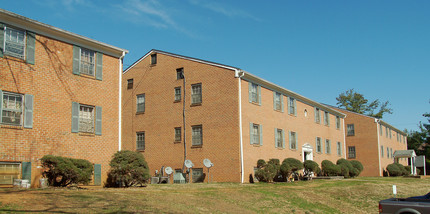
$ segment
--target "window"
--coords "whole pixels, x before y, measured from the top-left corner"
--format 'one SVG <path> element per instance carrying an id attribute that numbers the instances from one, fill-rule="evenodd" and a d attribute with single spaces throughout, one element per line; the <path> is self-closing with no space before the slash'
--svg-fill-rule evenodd
<path id="1" fill-rule="evenodd" d="M 325 143 L 326 149 L 326 153 L 329 154 L 331 153 L 331 143 L 329 139 L 326 139 Z"/>
<path id="2" fill-rule="evenodd" d="M 274 92 L 274 110 L 282 111 L 283 110 L 282 95 L 280 93 L 276 92 Z"/>
<path id="3" fill-rule="evenodd" d="M 262 125 L 251 123 L 250 124 L 250 144 L 255 145 L 262 145 Z"/>
<path id="4" fill-rule="evenodd" d="M 177 80 L 184 79 L 184 77 L 183 68 L 178 68 L 177 70 L 176 68 Z"/>
<path id="5" fill-rule="evenodd" d="M 4 54 L 18 58 L 23 59 L 25 59 L 25 44 L 26 32 L 23 30 L 16 29 L 9 27 L 5 27 L 4 36 Z"/>
<path id="6" fill-rule="evenodd" d="M 355 135 L 355 131 L 354 124 L 347 124 L 347 136 L 354 136 Z"/>
<path id="7" fill-rule="evenodd" d="M 157 64 L 157 54 L 151 54 L 151 65 L 153 65 Z"/>
<path id="8" fill-rule="evenodd" d="M 98 106 L 94 106 L 79 104 L 81 103 L 72 102 L 72 132 L 75 133 L 81 132 L 88 133 L 93 133 L 97 135 L 101 135 L 102 133 L 102 107 Z"/>
<path id="9" fill-rule="evenodd" d="M 297 133 L 295 132 L 290 131 L 289 138 L 290 145 L 290 149 L 297 149 Z"/>
<path id="10" fill-rule="evenodd" d="M 145 150 L 145 132 L 138 132 L 136 135 L 136 149 L 139 150 Z"/>
<path id="11" fill-rule="evenodd" d="M 204 181 L 203 169 L 201 168 L 193 168 L 192 171 L 192 182 L 195 183 L 200 183 Z"/>
<path id="12" fill-rule="evenodd" d="M 315 108 L 315 122 L 319 124 L 320 122 L 320 118 L 321 120 L 320 115 L 320 109 L 319 108 Z"/>
<path id="13" fill-rule="evenodd" d="M 355 146 L 349 146 L 348 149 L 348 158 L 355 159 L 356 157 L 356 153 Z"/>
<path id="14" fill-rule="evenodd" d="M 201 146 L 202 144 L 202 125 L 198 125 L 196 126 L 192 126 L 192 146 Z"/>
<path id="15" fill-rule="evenodd" d="M 136 113 L 140 113 L 145 112 L 145 94 L 139 94 L 141 95 L 137 95 L 137 102 Z"/>
<path id="16" fill-rule="evenodd" d="M 18 163 L 10 163 L 0 162 L 0 184 L 13 184 L 13 180 L 16 179 L 18 179 L 20 174 L 20 164 Z"/>
<path id="17" fill-rule="evenodd" d="M 250 102 L 253 103 L 261 104 L 260 97 L 260 91 L 261 89 L 259 85 L 253 83 L 249 83 L 249 90 Z"/>
<path id="18" fill-rule="evenodd" d="M 396 136 L 398 143 L 399 141 L 399 134 L 400 133 L 396 132 Z"/>
<path id="19" fill-rule="evenodd" d="M 175 102 L 181 101 L 181 87 L 177 87 L 174 89 L 175 93 Z"/>
<path id="20" fill-rule="evenodd" d="M 379 128 L 380 136 L 384 135 L 383 134 L 383 125 L 381 124 L 379 124 Z"/>
<path id="21" fill-rule="evenodd" d="M 337 142 L 337 153 L 340 157 L 342 155 L 341 142 Z"/>
<path id="22" fill-rule="evenodd" d="M 201 84 L 194 84 L 193 86 L 192 84 L 191 103 L 192 104 L 201 104 L 202 102 L 202 89 Z"/>
<path id="23" fill-rule="evenodd" d="M 389 134 L 389 129 L 386 125 L 385 129 L 386 127 L 386 137 L 390 137 L 388 136 Z"/>
<path id="24" fill-rule="evenodd" d="M 387 149 L 387 158 L 390 158 L 390 152 L 388 146 Z"/>
<path id="25" fill-rule="evenodd" d="M 175 130 L 175 142 L 180 142 L 181 140 L 181 127 L 176 127 Z"/>
<path id="26" fill-rule="evenodd" d="M 321 139 L 322 138 L 318 137 L 316 139 L 316 151 L 317 153 L 321 153 L 322 151 L 321 143 Z"/>
<path id="27" fill-rule="evenodd" d="M 275 142 L 276 148 L 285 148 L 285 146 L 284 131 L 281 129 L 275 129 Z"/>
<path id="28" fill-rule="evenodd" d="M 384 157 L 384 148 L 385 147 L 381 146 L 381 157 Z"/>
<path id="29" fill-rule="evenodd" d="M 392 137 L 391 128 L 389 128 L 389 137 L 391 140 Z"/>
<path id="30" fill-rule="evenodd" d="M 95 72 L 95 52 L 87 49 L 81 48 L 81 55 L 80 68 L 80 72 L 87 75 L 94 76 Z"/>
<path id="31" fill-rule="evenodd" d="M 127 89 L 133 89 L 133 79 L 128 79 L 127 82 Z"/>
<path id="32" fill-rule="evenodd" d="M 80 105 L 79 114 L 79 132 L 90 133 L 94 133 L 94 106 Z"/>
<path id="33" fill-rule="evenodd" d="M 288 109 L 288 113 L 293 115 L 297 115 L 296 103 L 296 99 L 295 99 L 291 97 L 289 97 L 288 101 L 289 99 L 288 106 L 289 104 Z"/>
<path id="34" fill-rule="evenodd" d="M 393 158 L 393 151 L 391 147 L 390 150 L 391 158 Z"/>
<path id="35" fill-rule="evenodd" d="M 324 124 L 328 126 L 330 126 L 329 113 L 325 111 L 324 114 Z"/>
<path id="36" fill-rule="evenodd" d="M 4 92 L 3 91 L 2 103 L 3 101 L 1 108 L 0 106 L 1 112 L 1 123 L 3 124 L 20 126 L 22 125 L 23 115 L 23 95 L 14 93 Z"/>
<path id="37" fill-rule="evenodd" d="M 340 117 L 338 116 L 336 116 L 336 129 L 338 129 L 339 131 L 340 127 Z"/>

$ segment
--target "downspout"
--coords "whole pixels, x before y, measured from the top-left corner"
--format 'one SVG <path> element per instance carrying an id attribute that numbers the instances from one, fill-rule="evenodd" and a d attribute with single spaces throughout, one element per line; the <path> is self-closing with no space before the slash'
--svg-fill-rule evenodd
<path id="1" fill-rule="evenodd" d="M 347 159 L 346 152 L 347 154 L 346 142 L 345 127 L 346 129 L 345 124 L 345 118 L 347 117 L 346 114 L 342 121 L 342 125 L 344 130 L 341 132 L 343 132 L 344 144 L 344 158 Z"/>
<path id="2" fill-rule="evenodd" d="M 185 169 L 185 160 L 187 160 L 187 155 L 186 138 L 186 122 L 185 111 L 186 93 L 186 82 L 185 77 L 184 70 L 182 71 L 183 83 L 183 95 L 184 93 L 183 102 L 183 130 L 184 134 L 183 138 L 184 142 L 184 159 L 182 171 L 186 170 Z"/>
<path id="3" fill-rule="evenodd" d="M 379 130 L 381 127 L 379 123 L 379 120 L 377 119 L 375 119 L 375 123 L 377 124 L 377 133 L 378 149 L 378 166 L 379 176 L 382 176 L 381 169 L 381 158 L 380 143 L 380 130 Z"/>
<path id="4" fill-rule="evenodd" d="M 122 143 L 122 112 L 122 83 L 123 65 L 123 59 L 126 53 L 126 52 L 123 51 L 121 56 L 119 59 L 119 96 L 118 113 L 119 117 L 118 122 L 118 151 L 121 151 Z"/>
<path id="5" fill-rule="evenodd" d="M 243 129 L 242 120 L 242 107 L 241 102 L 242 104 L 241 93 L 241 77 L 245 76 L 244 75 L 244 72 L 239 70 L 236 70 L 235 73 L 235 77 L 238 78 L 238 83 L 239 88 L 238 92 L 239 102 L 239 128 L 240 146 L 240 152 L 241 170 L 241 183 L 244 183 L 244 167 L 243 148 L 243 136 L 242 127 Z"/>

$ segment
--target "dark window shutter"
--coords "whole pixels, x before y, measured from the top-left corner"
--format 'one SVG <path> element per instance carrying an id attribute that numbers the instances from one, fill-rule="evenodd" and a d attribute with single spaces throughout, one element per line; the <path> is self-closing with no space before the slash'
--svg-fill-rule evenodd
<path id="1" fill-rule="evenodd" d="M 2 121 L 2 110 L 3 102 L 2 104 L 3 100 L 3 93 L 1 89 L 0 92 L 0 124 Z"/>
<path id="2" fill-rule="evenodd" d="M 24 121 L 24 128 L 33 128 L 33 102 L 34 98 L 33 95 L 25 94 L 25 100 Z"/>
<path id="3" fill-rule="evenodd" d="M 96 66 L 96 79 L 98 80 L 102 80 L 102 76 L 103 60 L 103 54 L 98 52 L 97 51 Z"/>
<path id="4" fill-rule="evenodd" d="M 102 107 L 98 106 L 96 106 L 96 112 L 95 129 L 95 134 L 98 135 L 102 135 Z"/>
<path id="5" fill-rule="evenodd" d="M 27 56 L 26 57 L 26 62 L 30 64 L 35 64 L 35 41 L 36 41 L 35 37 L 35 33 L 31 32 L 27 32 L 27 37 L 26 52 Z"/>
<path id="6" fill-rule="evenodd" d="M 285 132 L 286 131 L 282 130 L 282 140 L 283 140 L 282 144 L 282 148 L 285 149 Z"/>
<path id="7" fill-rule="evenodd" d="M 30 184 L 31 182 L 31 162 L 22 162 L 22 179 L 25 179 L 29 181 Z"/>
<path id="8" fill-rule="evenodd" d="M 76 46 L 73 46 L 73 74 L 79 75 L 80 73 L 80 57 L 81 51 L 80 47 Z"/>
<path id="9" fill-rule="evenodd" d="M 276 131 L 274 131 L 275 135 L 275 148 L 279 147 L 278 146 L 277 141 L 278 141 L 277 128 L 273 129 Z"/>
<path id="10" fill-rule="evenodd" d="M 262 127 L 264 126 L 260 125 L 260 146 L 264 145 L 263 144 L 263 129 L 262 131 L 263 128 Z"/>
<path id="11" fill-rule="evenodd" d="M 4 24 L 2 23 L 0 23 L 0 57 L 3 57 L 4 47 Z"/>
<path id="12" fill-rule="evenodd" d="M 253 142 L 253 123 L 250 123 L 250 143 L 252 146 Z"/>
<path id="13" fill-rule="evenodd" d="M 72 132 L 75 133 L 79 132 L 79 109 L 80 107 L 79 103 L 73 102 L 72 103 Z"/>
<path id="14" fill-rule="evenodd" d="M 99 186 L 101 185 L 101 164 L 94 164 L 94 185 Z"/>
<path id="15" fill-rule="evenodd" d="M 248 82 L 249 90 L 249 102 L 252 103 L 252 83 L 250 82 Z"/>

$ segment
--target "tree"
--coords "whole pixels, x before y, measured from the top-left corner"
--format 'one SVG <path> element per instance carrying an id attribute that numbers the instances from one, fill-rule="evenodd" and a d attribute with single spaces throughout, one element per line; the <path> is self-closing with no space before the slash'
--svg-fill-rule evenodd
<path id="1" fill-rule="evenodd" d="M 150 177 L 148 165 L 143 156 L 140 152 L 136 152 L 127 150 L 122 150 L 114 154 L 113 158 L 110 163 L 111 169 L 108 175 L 108 180 L 106 186 L 112 187 L 116 187 L 121 186 L 128 187 L 136 185 L 143 185 Z"/>
<path id="2" fill-rule="evenodd" d="M 379 101 L 379 99 L 369 102 L 369 100 L 365 99 L 363 95 L 354 91 L 354 89 L 350 89 L 345 92 L 343 92 L 336 98 L 338 107 L 347 109 L 346 110 L 374 117 L 379 119 L 382 118 L 385 113 L 392 114 L 392 109 L 388 107 L 390 105 L 389 101 L 383 102 Z M 379 109 L 375 114 L 375 112 L 379 107 Z"/>
<path id="3" fill-rule="evenodd" d="M 429 123 L 424 123 L 424 124 L 420 122 L 418 126 L 420 130 L 416 131 L 411 131 L 407 132 L 408 134 L 407 139 L 408 149 L 413 149 L 418 156 L 423 155 L 425 155 L 426 159 L 426 166 L 427 170 L 430 169 L 430 113 L 424 113 L 423 116 L 426 117 Z"/>
<path id="4" fill-rule="evenodd" d="M 93 171 L 93 165 L 87 160 L 81 159 L 77 159 L 64 157 L 51 155 L 45 155 L 41 160 L 43 169 L 45 169 L 43 173 L 44 177 L 46 177 L 49 185 L 54 186 L 59 186 L 64 187 L 73 184 L 87 184 L 90 182 Z"/>

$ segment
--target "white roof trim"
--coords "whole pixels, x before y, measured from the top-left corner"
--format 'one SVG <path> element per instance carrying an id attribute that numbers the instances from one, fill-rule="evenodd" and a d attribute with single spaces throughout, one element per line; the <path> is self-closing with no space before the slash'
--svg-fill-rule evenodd
<path id="1" fill-rule="evenodd" d="M 153 49 L 150 51 L 142 57 L 135 62 L 125 70 L 124 70 L 123 74 L 124 74 L 138 64 L 144 59 L 150 55 L 158 53 L 161 54 L 173 57 L 179 58 L 196 62 L 214 66 L 223 68 L 235 71 L 237 71 L 241 70 L 241 69 L 234 67 L 221 64 L 213 62 L 203 60 L 195 58 L 185 56 L 171 53 L 154 49 Z"/>
<path id="2" fill-rule="evenodd" d="M 0 8 L 0 22 L 18 27 L 27 30 L 34 32 L 37 34 L 42 35 L 65 42 L 85 47 L 117 57 L 121 57 L 123 53 L 128 53 L 128 50 L 123 49 L 92 39 L 46 24 L 11 12 Z"/>

